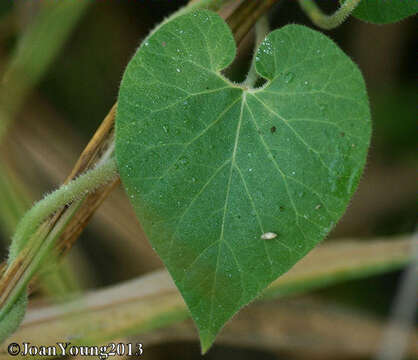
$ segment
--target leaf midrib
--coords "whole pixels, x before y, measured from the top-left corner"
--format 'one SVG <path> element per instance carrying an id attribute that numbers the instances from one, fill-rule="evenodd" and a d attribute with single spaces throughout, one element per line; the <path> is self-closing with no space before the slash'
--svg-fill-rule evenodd
<path id="1" fill-rule="evenodd" d="M 223 216 L 221 228 L 220 240 L 219 241 L 217 257 L 215 271 L 214 279 L 211 292 L 211 308 L 209 318 L 209 323 L 212 324 L 213 315 L 214 297 L 217 277 L 219 266 L 219 260 L 222 243 L 224 239 L 224 234 L 225 220 L 227 212 L 228 202 L 230 193 L 232 177 L 234 166 L 236 166 L 235 160 L 238 147 L 240 131 L 242 123 L 243 116 L 244 106 L 246 99 L 247 92 L 243 91 L 242 95 L 239 121 L 238 121 L 235 139 L 233 151 L 231 158 L 231 164 L 228 182 L 225 200 Z M 240 275 L 241 283 L 242 285 L 242 276 L 240 270 Z M 241 287 L 241 298 L 242 294 L 243 287 Z M 234 254 L 231 248 L 230 250 L 232 254 Z"/>

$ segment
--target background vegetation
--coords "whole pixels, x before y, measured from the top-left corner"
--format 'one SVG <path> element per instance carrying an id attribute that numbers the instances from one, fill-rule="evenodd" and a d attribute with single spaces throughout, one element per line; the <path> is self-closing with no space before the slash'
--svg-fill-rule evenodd
<path id="1" fill-rule="evenodd" d="M 0 2 L 0 234 L 0 255 L 6 260 L 8 242 L 17 222 L 34 201 L 64 181 L 83 149 L 115 102 L 124 69 L 140 42 L 155 25 L 186 2 L 174 0 L 132 1 L 6 1 Z M 382 256 L 394 254 L 393 242 L 410 240 L 416 224 L 415 176 L 416 162 L 414 156 L 417 94 L 415 81 L 416 69 L 416 19 L 411 18 L 392 25 L 378 26 L 351 19 L 335 30 L 325 32 L 360 66 L 368 86 L 373 118 L 373 136 L 367 168 L 359 188 L 346 214 L 325 243 L 347 246 L 347 239 L 366 245 L 377 239 L 386 244 Z M 388 323 L 403 270 L 392 264 L 393 271 L 346 281 L 330 281 L 330 286 L 315 285 L 318 289 L 284 299 L 263 301 L 249 307 L 232 322 L 206 357 L 210 359 L 373 359 L 385 342 L 383 331 Z M 97 211 L 90 223 L 56 271 L 43 273 L 32 287 L 30 314 L 36 314 L 37 307 L 61 302 L 67 293 L 80 293 L 119 283 L 162 268 L 162 264 L 150 247 L 122 189 L 116 188 Z M 144 342 L 144 359 L 198 359 L 200 354 L 195 331 L 188 321 L 143 334 L 147 330 L 187 317 L 174 294 L 172 298 L 158 298 L 156 303 L 171 302 L 172 312 L 130 331 L 109 330 L 109 337 L 123 341 Z M 273 29 L 291 22 L 313 26 L 294 1 L 281 1 L 268 13 Z M 146 287 L 153 289 L 160 273 L 153 273 L 149 281 L 143 279 L 133 287 L 141 291 L 136 295 L 120 290 L 119 299 L 126 299 L 126 316 L 142 316 L 145 311 L 154 311 L 146 301 L 140 306 L 133 300 L 142 298 Z M 244 78 L 250 60 L 253 36 L 251 31 L 241 43 L 239 56 L 226 75 L 237 81 Z M 346 257 L 361 259 L 377 252 L 372 248 L 336 248 L 340 253 L 322 257 L 320 263 L 329 264 Z M 411 359 L 418 357 L 418 333 L 413 331 L 408 352 Z M 329 1 L 319 1 L 324 10 L 331 11 L 336 7 Z M 107 328 L 101 328 L 95 341 L 102 341 Z M 289 293 L 301 293 L 293 283 Z M 68 324 L 59 318 L 56 322 L 68 328 Z M 277 291 L 286 294 L 286 283 Z M 100 314 L 105 318 L 114 314 L 108 311 Z"/>

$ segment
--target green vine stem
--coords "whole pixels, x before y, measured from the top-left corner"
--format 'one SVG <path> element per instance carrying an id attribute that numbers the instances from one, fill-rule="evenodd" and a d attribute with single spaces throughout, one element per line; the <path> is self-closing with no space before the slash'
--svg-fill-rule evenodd
<path id="1" fill-rule="evenodd" d="M 323 13 L 314 0 L 299 0 L 299 3 L 302 9 L 307 15 L 315 25 L 323 29 L 328 30 L 332 29 L 342 24 L 357 6 L 361 0 L 346 0 L 335 13 L 331 15 L 327 15 Z"/>
<path id="2" fill-rule="evenodd" d="M 61 187 L 34 205 L 25 215 L 20 222 L 12 239 L 8 262 L 13 261 L 29 236 L 35 232 L 41 222 L 60 208 L 71 202 L 75 199 L 80 198 L 90 192 L 113 179 L 117 174 L 117 168 L 115 159 L 111 156 L 108 160 Z"/>
<path id="3" fill-rule="evenodd" d="M 113 146 L 108 149 L 103 159 L 96 167 L 64 185 L 54 192 L 48 195 L 42 200 L 35 204 L 26 214 L 19 223 L 11 244 L 8 261 L 9 267 L 15 261 L 22 250 L 36 252 L 38 260 L 33 262 L 31 269 L 26 271 L 26 276 L 17 283 L 13 285 L 11 292 L 7 291 L 0 296 L 0 342 L 4 340 L 9 334 L 15 330 L 20 323 L 25 312 L 27 298 L 27 294 L 25 290 L 27 283 L 41 262 L 50 251 L 51 247 L 50 240 L 46 246 L 41 246 L 37 234 L 37 229 L 44 220 L 61 208 L 71 203 L 75 203 L 78 206 L 86 195 L 91 192 L 111 181 L 118 175 L 116 161 L 113 155 Z M 31 241 L 29 249 L 25 246 L 28 241 Z M 56 234 L 52 234 L 52 238 L 57 238 Z M 6 276 L 8 269 L 2 275 Z"/>
<path id="4" fill-rule="evenodd" d="M 257 22 L 255 26 L 255 37 L 254 52 L 250 69 L 244 82 L 243 83 L 244 86 L 253 87 L 258 79 L 259 77 L 256 71 L 255 66 L 256 54 L 259 46 L 264 39 L 267 35 L 270 29 L 268 19 L 266 15 L 263 15 Z"/>

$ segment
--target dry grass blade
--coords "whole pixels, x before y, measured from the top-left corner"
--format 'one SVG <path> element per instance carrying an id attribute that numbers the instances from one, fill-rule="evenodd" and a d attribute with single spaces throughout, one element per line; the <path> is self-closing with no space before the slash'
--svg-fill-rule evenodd
<path id="1" fill-rule="evenodd" d="M 60 305 L 41 307 L 29 310 L 21 328 L 11 337 L 10 341 L 18 342 L 25 341 L 42 344 L 50 344 L 63 339 L 83 340 L 91 343 L 100 344 L 113 339 L 146 332 L 184 320 L 189 316 L 185 304 L 167 272 L 162 270 L 112 287 L 88 293 L 83 299 Z M 407 236 L 394 239 L 383 239 L 365 242 L 344 241 L 322 245 L 314 250 L 286 274 L 275 281 L 266 292 L 267 296 L 304 292 L 315 288 L 356 278 L 384 272 L 401 266 L 409 261 L 412 238 Z M 5 345 L 0 350 L 0 354 L 4 354 L 6 350 Z"/>
<path id="2" fill-rule="evenodd" d="M 311 299 L 290 299 L 252 304 L 241 312 L 230 322 L 226 326 L 220 334 L 216 343 L 247 348 L 253 348 L 265 351 L 269 350 L 273 352 L 290 353 L 301 359 L 340 359 L 362 359 L 374 356 L 384 329 L 384 322 L 373 317 L 368 317 L 340 307 Z M 192 321 L 187 321 L 141 335 L 138 339 L 147 347 L 156 344 L 184 341 L 198 341 L 198 336 Z M 418 334 L 416 333 L 411 336 L 407 351 L 410 356 L 418 356 Z"/>
<path id="3" fill-rule="evenodd" d="M 90 5 L 90 2 L 86 1 L 75 2 L 70 0 L 57 2 L 51 1 L 42 3 L 41 9 L 33 21 L 30 27 L 30 31 L 27 31 L 21 36 L 12 56 L 5 70 L 5 74 L 1 75 L 0 90 L 0 142 L 7 133 L 8 128 L 12 123 L 16 114 L 30 90 L 42 77 L 62 47 L 74 27 Z"/>

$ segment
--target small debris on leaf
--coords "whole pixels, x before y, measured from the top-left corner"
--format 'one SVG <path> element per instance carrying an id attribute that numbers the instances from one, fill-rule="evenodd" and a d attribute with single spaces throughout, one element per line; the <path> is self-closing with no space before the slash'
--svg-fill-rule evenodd
<path id="1" fill-rule="evenodd" d="M 261 235 L 261 239 L 266 240 L 274 239 L 275 238 L 278 236 L 276 233 L 271 232 L 267 232 Z"/>

